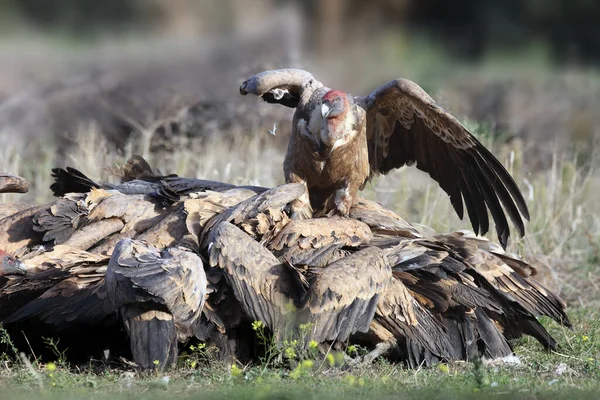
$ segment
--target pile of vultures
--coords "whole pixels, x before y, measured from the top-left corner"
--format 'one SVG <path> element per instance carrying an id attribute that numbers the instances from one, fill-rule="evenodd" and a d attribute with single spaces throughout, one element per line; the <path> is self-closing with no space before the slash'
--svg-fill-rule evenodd
<path id="1" fill-rule="evenodd" d="M 123 166 L 112 170 L 121 179 L 119 184 L 96 183 L 74 168 L 53 169 L 55 201 L 45 205 L 0 204 L 0 321 L 18 350 L 36 357 L 49 357 L 48 337 L 57 340 L 71 362 L 130 360 L 141 368 L 167 368 L 175 363 L 180 352 L 196 342 L 214 349 L 216 360 L 258 361 L 264 352 L 252 324 L 261 321 L 274 346 L 282 345 L 284 339 L 295 338 L 303 346 L 317 346 L 318 356 L 325 357 L 329 350 L 361 345 L 372 352 L 355 362 L 381 357 L 413 367 L 455 360 L 503 357 L 512 354 L 510 340 L 525 335 L 533 336 L 546 348 L 555 349 L 558 345 L 537 319 L 546 315 L 560 324 L 570 326 L 563 301 L 533 278 L 536 268 L 491 241 L 467 231 L 439 234 L 424 226 L 412 224 L 377 203 L 359 198 L 350 209 L 348 217 L 292 218 L 291 204 L 305 194 L 306 185 L 291 183 L 272 188 L 243 186 L 157 173 L 140 156 L 134 156 Z M 25 192 L 29 185 L 14 175 L 0 175 L 0 192 Z"/>

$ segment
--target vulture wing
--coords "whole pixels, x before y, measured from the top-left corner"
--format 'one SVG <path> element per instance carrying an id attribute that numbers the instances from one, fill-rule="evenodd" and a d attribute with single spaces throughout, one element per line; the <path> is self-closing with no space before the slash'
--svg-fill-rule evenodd
<path id="1" fill-rule="evenodd" d="M 383 251 L 377 247 L 369 247 L 342 258 L 322 269 L 318 269 L 313 277 L 309 278 L 309 287 L 301 308 L 299 320 L 305 323 L 313 323 L 312 339 L 321 342 L 327 340 L 335 340 L 344 341 L 352 334 L 358 332 L 367 332 L 375 313 L 380 296 L 385 293 L 392 280 L 392 271 Z"/>
<path id="2" fill-rule="evenodd" d="M 209 238 L 209 262 L 211 267 L 219 267 L 224 271 L 226 279 L 246 314 L 254 320 L 263 322 L 277 335 L 283 334 L 286 327 L 286 315 L 293 310 L 295 289 L 294 284 L 299 285 L 299 280 L 294 279 L 293 271 L 281 263 L 271 252 L 240 229 L 228 222 L 222 222 L 211 230 Z"/>
<path id="3" fill-rule="evenodd" d="M 371 228 L 372 232 L 376 234 L 414 238 L 422 237 L 424 232 L 427 228 L 421 227 L 417 228 L 417 226 L 404 220 L 394 213 L 376 202 L 364 199 L 357 199 L 357 201 L 352 207 L 349 214 L 350 218 L 355 219 L 364 223 Z"/>
<path id="4" fill-rule="evenodd" d="M 131 303 L 155 302 L 164 305 L 173 316 L 181 340 L 190 336 L 195 322 L 199 317 L 203 307 L 206 290 L 207 282 L 201 259 L 197 254 L 176 247 L 172 247 L 162 251 L 144 241 L 123 239 L 116 247 L 109 263 L 106 276 L 106 282 L 109 299 L 118 307 Z"/>
<path id="5" fill-rule="evenodd" d="M 269 230 L 273 230 L 273 228 L 283 226 L 284 222 L 287 222 L 287 214 L 282 211 L 289 207 L 289 203 L 298 198 L 305 193 L 305 186 L 301 184 L 291 183 L 273 188 L 245 200 L 210 219 L 206 223 L 199 239 L 201 249 L 204 250 L 207 245 L 207 237 L 212 228 L 217 226 L 224 221 L 230 222 L 237 226 L 242 226 L 246 232 L 250 233 L 254 236 L 259 235 L 263 235 Z"/>
<path id="6" fill-rule="evenodd" d="M 306 71 L 298 69 L 279 69 L 275 70 L 265 71 L 251 77 L 242 83 L 240 87 L 240 94 L 245 95 L 250 93 L 258 96 L 268 103 L 277 103 L 292 108 L 297 108 L 304 90 L 309 87 L 313 90 L 323 85 L 313 77 L 313 75 Z"/>
<path id="7" fill-rule="evenodd" d="M 200 318 L 207 290 L 207 282 L 201 259 L 197 254 L 177 248 L 171 248 L 161 251 L 146 242 L 123 239 L 116 247 L 110 260 L 106 275 L 106 289 L 109 301 L 117 308 L 129 337 L 133 358 L 142 368 L 156 368 L 155 360 L 159 360 L 158 367 L 163 368 L 175 362 L 177 355 L 177 340 L 184 340 L 192 336 L 196 325 Z"/>
<path id="8" fill-rule="evenodd" d="M 43 205 L 24 209 L 13 214 L 6 216 L 0 220 L 0 248 L 9 253 L 15 253 L 20 249 L 34 246 L 42 242 L 44 234 L 37 231 L 33 221 L 34 215 L 50 206 L 48 205 Z"/>
<path id="9" fill-rule="evenodd" d="M 377 334 L 384 328 L 384 335 L 380 335 L 379 339 L 383 341 L 392 336 L 396 339 L 397 349 L 401 352 L 402 356 L 410 366 L 416 367 L 423 363 L 429 365 L 436 361 L 458 358 L 455 349 L 452 345 L 443 326 L 432 314 L 417 302 L 399 278 L 394 278 L 388 289 L 380 299 L 374 319 L 371 325 L 372 333 Z"/>
<path id="10" fill-rule="evenodd" d="M 459 121 L 435 103 L 433 99 L 419 86 L 410 80 L 397 79 L 379 88 L 368 96 L 356 100 L 367 110 L 367 135 L 372 176 L 406 165 L 416 164 L 419 169 L 429 174 L 449 196 L 453 206 L 459 217 L 463 218 L 463 199 L 474 230 L 476 234 L 484 234 L 489 230 L 488 208 L 494 218 L 497 233 L 502 246 L 506 247 L 510 231 L 503 206 L 521 236 L 524 235 L 524 224 L 521 216 L 529 220 L 529 213 L 524 199 L 514 180 L 502 165 Z"/>
<path id="11" fill-rule="evenodd" d="M 287 223 L 284 227 L 266 246 L 280 259 L 284 259 L 294 265 L 308 265 L 312 267 L 323 267 L 344 255 L 339 252 L 343 247 L 356 247 L 370 241 L 372 237 L 371 231 L 368 226 L 357 220 L 342 218 L 331 219 L 327 218 L 319 218 L 303 220 L 293 220 Z"/>

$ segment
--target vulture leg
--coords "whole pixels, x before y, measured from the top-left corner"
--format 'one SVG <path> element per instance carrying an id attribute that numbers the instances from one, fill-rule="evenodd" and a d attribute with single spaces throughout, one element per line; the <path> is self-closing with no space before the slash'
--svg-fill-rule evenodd
<path id="1" fill-rule="evenodd" d="M 313 211 L 310 200 L 309 193 L 306 181 L 305 181 L 293 173 L 290 179 L 286 179 L 286 183 L 301 183 L 304 187 L 304 193 L 299 197 L 291 202 L 290 207 L 291 212 L 289 217 L 292 219 L 309 219 L 313 217 Z"/>
<path id="2" fill-rule="evenodd" d="M 349 213 L 352 206 L 353 200 L 352 192 L 348 186 L 345 183 L 343 186 L 335 191 L 334 200 L 334 206 L 332 210 L 327 214 L 329 217 L 333 216 L 337 216 L 348 217 Z"/>

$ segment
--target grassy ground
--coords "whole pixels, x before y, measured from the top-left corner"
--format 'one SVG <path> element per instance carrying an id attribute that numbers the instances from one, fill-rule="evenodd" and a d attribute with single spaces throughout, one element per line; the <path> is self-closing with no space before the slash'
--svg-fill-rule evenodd
<path id="1" fill-rule="evenodd" d="M 481 362 L 443 364 L 433 368 L 409 370 L 380 361 L 373 366 L 341 367 L 330 367 L 327 362 L 305 362 L 294 370 L 254 366 L 213 364 L 209 366 L 183 367 L 161 374 L 140 374 L 132 371 L 95 367 L 93 372 L 70 367 L 59 362 L 42 365 L 34 364 L 29 367 L 9 361 L 5 362 L 0 373 L 0 398 L 29 398 L 34 395 L 46 398 L 163 398 L 167 396 L 174 398 L 232 398 L 289 399 L 316 398 L 321 399 L 350 397 L 355 398 L 479 398 L 485 396 L 496 398 L 596 398 L 600 393 L 600 313 L 597 309 L 581 308 L 570 312 L 575 327 L 572 331 L 548 322 L 547 327 L 563 346 L 559 352 L 543 351 L 535 340 L 524 338 L 513 342 L 519 363 Z"/>

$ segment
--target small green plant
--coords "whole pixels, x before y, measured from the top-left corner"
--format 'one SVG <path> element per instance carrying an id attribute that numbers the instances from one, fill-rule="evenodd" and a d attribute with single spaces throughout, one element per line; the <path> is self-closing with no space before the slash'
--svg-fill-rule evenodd
<path id="1" fill-rule="evenodd" d="M 180 355 L 178 365 L 186 367 L 192 369 L 196 369 L 201 363 L 205 363 L 211 360 L 210 354 L 208 349 L 205 343 L 199 343 L 194 345 L 190 345 L 187 350 Z"/>
<path id="2" fill-rule="evenodd" d="M 292 337 L 281 340 L 275 340 L 274 335 L 267 331 L 265 324 L 261 321 L 253 321 L 252 328 L 255 332 L 259 341 L 264 347 L 265 356 L 261 360 L 265 368 L 284 365 L 294 370 L 296 375 L 301 373 L 296 368 L 305 361 L 313 362 L 313 360 L 319 357 L 319 346 L 317 342 L 313 340 L 308 340 L 312 328 L 312 324 L 300 324 L 297 330 L 292 330 L 287 334 Z M 304 368 L 305 373 L 307 369 L 306 362 Z"/>
<path id="3" fill-rule="evenodd" d="M 0 343 L 7 346 L 7 347 L 11 352 L 14 359 L 17 360 L 18 358 L 18 350 L 15 345 L 10 336 L 4 327 L 0 324 Z M 7 354 L 6 353 L 2 353 L 2 358 L 7 359 L 9 358 Z"/>
<path id="4" fill-rule="evenodd" d="M 54 338 L 50 338 L 42 337 L 44 343 L 52 352 L 56 358 L 56 365 L 63 367 L 68 367 L 67 357 L 66 355 L 68 348 L 61 351 L 59 348 L 59 340 L 55 340 Z"/>

